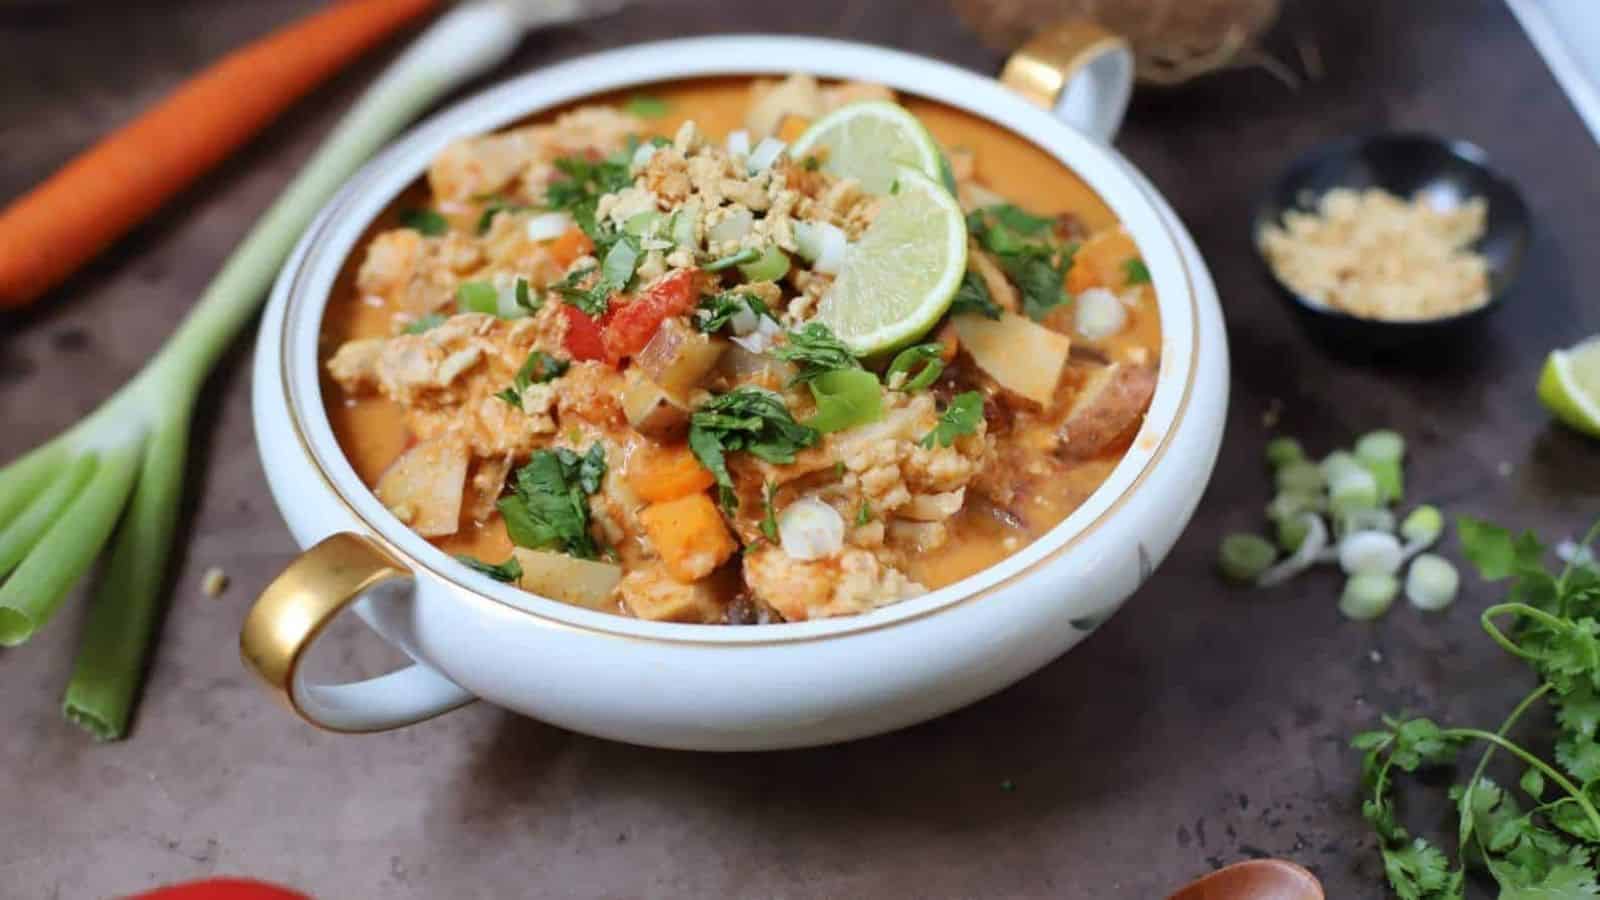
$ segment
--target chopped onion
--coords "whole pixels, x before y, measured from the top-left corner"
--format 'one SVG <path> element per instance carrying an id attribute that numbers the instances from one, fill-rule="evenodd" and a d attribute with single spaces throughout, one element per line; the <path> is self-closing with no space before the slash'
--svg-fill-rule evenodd
<path id="1" fill-rule="evenodd" d="M 777 339 L 783 332 L 779 324 L 766 316 L 757 316 L 757 324 L 753 330 L 747 334 L 732 337 L 733 342 L 749 352 L 755 354 L 763 354 L 775 344 Z"/>
<path id="2" fill-rule="evenodd" d="M 744 307 L 733 314 L 729 320 L 729 326 L 733 334 L 737 336 L 749 335 L 759 327 L 760 318 L 747 304 Z"/>
<path id="3" fill-rule="evenodd" d="M 753 213 L 749 210 L 741 207 L 735 209 L 715 225 L 710 228 L 707 233 L 708 242 L 717 243 L 742 240 L 750 231 L 753 226 L 754 218 Z"/>
<path id="4" fill-rule="evenodd" d="M 1435 611 L 1444 609 L 1454 601 L 1459 587 L 1459 572 L 1449 561 L 1435 554 L 1422 554 L 1413 561 L 1408 571 L 1405 586 L 1405 593 L 1410 603 L 1417 608 L 1426 611 Z"/>
<path id="5" fill-rule="evenodd" d="M 1330 507 L 1336 515 L 1347 514 L 1355 510 L 1376 508 L 1380 506 L 1381 495 L 1377 481 L 1370 471 L 1356 463 L 1355 468 L 1337 470 L 1329 477 L 1329 493 Z"/>
<path id="6" fill-rule="evenodd" d="M 699 201 L 691 200 L 678 209 L 671 217 L 670 228 L 672 239 L 678 248 L 697 249 L 696 224 L 700 216 L 701 208 Z"/>
<path id="7" fill-rule="evenodd" d="M 1088 340 L 1097 341 L 1113 336 L 1123 330 L 1127 321 L 1127 310 L 1112 292 L 1103 288 L 1091 288 L 1079 294 L 1077 300 L 1075 327 L 1079 334 Z"/>
<path id="8" fill-rule="evenodd" d="M 540 242 L 553 240 L 561 236 L 576 224 L 568 213 L 556 211 L 537 215 L 528 220 L 525 226 L 526 237 L 531 241 Z"/>
<path id="9" fill-rule="evenodd" d="M 787 148 L 787 143 L 772 137 L 765 137 L 759 141 L 749 155 L 747 167 L 752 174 L 761 172 L 770 168 Z"/>
<path id="10" fill-rule="evenodd" d="M 647 142 L 640 144 L 633 154 L 631 161 L 631 171 L 637 172 L 645 168 L 651 159 L 660 148 L 656 144 Z"/>
<path id="11" fill-rule="evenodd" d="M 848 248 L 848 239 L 844 231 L 831 223 L 822 221 L 803 221 L 795 224 L 795 233 L 797 248 L 801 256 L 811 262 L 813 270 L 825 274 L 837 274 L 842 268 Z"/>
<path id="12" fill-rule="evenodd" d="M 748 131 L 741 129 L 729 133 L 726 142 L 727 152 L 733 156 L 749 156 L 751 150 L 750 137 Z"/>
<path id="13" fill-rule="evenodd" d="M 1295 552 L 1260 575 L 1256 580 L 1257 586 L 1268 587 L 1282 583 L 1306 570 L 1317 561 L 1328 544 L 1328 530 L 1320 517 L 1306 512 L 1300 517 L 1306 528 L 1306 535 Z"/>
<path id="14" fill-rule="evenodd" d="M 781 547 L 786 554 L 795 560 L 812 561 L 827 558 L 837 554 L 844 548 L 845 524 L 839 513 L 828 504 L 813 497 L 806 497 L 790 504 L 777 516 Z"/>
<path id="15" fill-rule="evenodd" d="M 1355 575 L 1347 581 L 1338 605 L 1339 610 L 1348 618 L 1360 621 L 1375 619 L 1387 612 L 1399 591 L 1399 582 L 1393 574 L 1372 573 Z"/>
<path id="16" fill-rule="evenodd" d="M 528 310 L 516 302 L 516 286 L 518 279 L 501 277 L 496 279 L 495 285 L 496 297 L 496 306 L 495 315 L 502 319 L 515 319 L 530 315 Z"/>
<path id="17" fill-rule="evenodd" d="M 1392 574 L 1398 571 L 1403 561 L 1400 543 L 1392 534 L 1376 531 L 1358 531 L 1344 537 L 1339 543 L 1339 564 L 1348 575 L 1376 574 Z"/>

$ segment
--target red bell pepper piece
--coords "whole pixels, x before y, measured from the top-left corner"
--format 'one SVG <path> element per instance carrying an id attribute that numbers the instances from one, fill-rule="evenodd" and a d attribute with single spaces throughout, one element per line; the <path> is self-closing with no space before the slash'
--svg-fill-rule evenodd
<path id="1" fill-rule="evenodd" d="M 606 350 L 602 334 L 602 323 L 570 304 L 562 303 L 560 309 L 568 322 L 563 344 L 570 356 L 576 360 L 598 360 L 606 358 Z"/>
<path id="2" fill-rule="evenodd" d="M 614 364 L 639 352 L 649 342 L 664 320 L 692 309 L 697 301 L 696 270 L 682 269 L 673 272 L 655 283 L 631 302 L 613 309 L 605 321 L 603 336 L 606 359 Z"/>

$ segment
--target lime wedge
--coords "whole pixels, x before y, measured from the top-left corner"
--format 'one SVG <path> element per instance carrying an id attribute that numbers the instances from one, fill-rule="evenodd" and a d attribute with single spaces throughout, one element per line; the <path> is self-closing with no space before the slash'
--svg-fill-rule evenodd
<path id="1" fill-rule="evenodd" d="M 877 194 L 889 193 L 901 165 L 911 167 L 936 180 L 941 177 L 942 154 L 926 128 L 906 109 L 890 101 L 864 101 L 843 106 L 818 120 L 798 138 L 789 150 L 791 158 L 802 159 L 810 155 L 823 156 L 822 170 L 835 176 L 854 178 L 868 191 Z"/>
<path id="2" fill-rule="evenodd" d="M 1600 437 L 1600 335 L 1589 339 L 1569 349 L 1553 351 L 1547 358 L 1538 383 L 1538 395 L 1544 406 L 1562 422 L 1579 431 L 1594 437 Z"/>
<path id="3" fill-rule="evenodd" d="M 859 240 L 850 246 L 840 275 L 818 306 L 817 319 L 826 324 L 855 354 L 864 356 L 898 347 L 928 332 L 949 307 L 967 266 L 967 235 L 962 209 L 940 183 L 917 169 L 901 166 L 891 184 L 892 192 L 882 198 L 877 216 Z"/>

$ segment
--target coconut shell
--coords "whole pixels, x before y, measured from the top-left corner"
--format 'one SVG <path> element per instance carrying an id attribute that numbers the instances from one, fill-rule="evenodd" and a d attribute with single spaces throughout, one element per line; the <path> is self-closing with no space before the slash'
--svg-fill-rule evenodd
<path id="1" fill-rule="evenodd" d="M 1235 64 L 1256 48 L 1257 41 L 1275 22 L 1280 12 L 1281 0 L 952 0 L 958 13 L 989 47 L 1009 53 L 1052 24 L 1078 18 L 1089 18 L 1128 39 L 1135 52 L 1139 80 L 1169 85 Z"/>

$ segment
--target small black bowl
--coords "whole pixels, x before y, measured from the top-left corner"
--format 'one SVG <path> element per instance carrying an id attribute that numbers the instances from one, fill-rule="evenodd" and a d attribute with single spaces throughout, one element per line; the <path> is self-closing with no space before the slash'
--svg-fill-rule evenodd
<path id="1" fill-rule="evenodd" d="M 1346 138 L 1318 147 L 1289 166 L 1259 204 L 1251 224 L 1251 240 L 1267 272 L 1311 334 L 1329 347 L 1350 356 L 1382 355 L 1402 350 L 1444 349 L 1479 331 L 1490 312 L 1499 307 L 1521 266 L 1530 237 L 1530 215 L 1518 191 L 1510 181 L 1489 167 L 1486 152 L 1472 143 L 1413 133 L 1391 133 Z M 1362 318 L 1318 305 L 1280 281 L 1261 252 L 1257 238 L 1264 226 L 1281 222 L 1286 210 L 1313 210 L 1323 194 L 1339 186 L 1358 190 L 1377 186 L 1405 199 L 1419 193 L 1452 204 L 1480 195 L 1488 202 L 1485 234 L 1473 248 L 1487 258 L 1490 298 L 1483 306 L 1452 316 L 1426 320 L 1394 321 Z"/>

